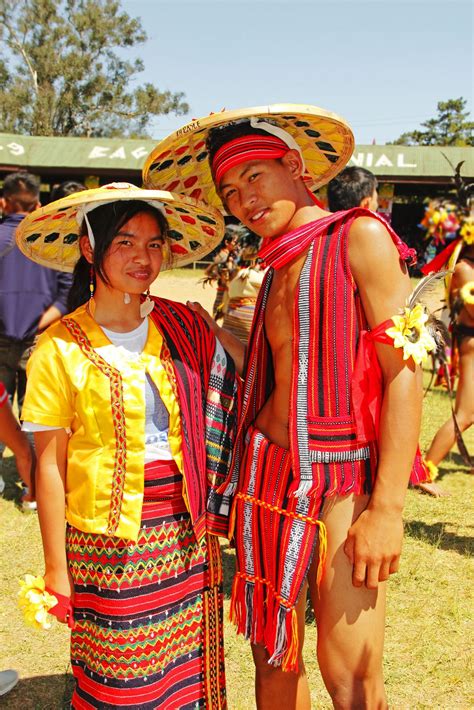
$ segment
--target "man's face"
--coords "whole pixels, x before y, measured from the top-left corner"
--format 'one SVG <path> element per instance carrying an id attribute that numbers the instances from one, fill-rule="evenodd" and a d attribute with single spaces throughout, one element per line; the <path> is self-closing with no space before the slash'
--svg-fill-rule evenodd
<path id="1" fill-rule="evenodd" d="M 301 206 L 300 174 L 295 168 L 290 154 L 297 151 L 291 151 L 280 160 L 255 160 L 243 163 L 228 170 L 223 177 L 219 188 L 219 192 L 227 210 L 249 229 L 265 239 L 276 237 L 287 232 L 297 209 Z"/>

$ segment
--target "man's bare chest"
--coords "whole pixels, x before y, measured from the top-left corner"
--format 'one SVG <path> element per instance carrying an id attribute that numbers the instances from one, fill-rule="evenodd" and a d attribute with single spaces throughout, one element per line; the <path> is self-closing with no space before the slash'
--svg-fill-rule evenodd
<path id="1" fill-rule="evenodd" d="M 303 260 L 299 261 L 286 270 L 282 269 L 274 273 L 265 311 L 265 329 L 268 340 L 273 353 L 279 350 L 282 345 L 291 342 L 293 335 L 293 329 L 295 302 L 298 296 L 298 284 Z"/>

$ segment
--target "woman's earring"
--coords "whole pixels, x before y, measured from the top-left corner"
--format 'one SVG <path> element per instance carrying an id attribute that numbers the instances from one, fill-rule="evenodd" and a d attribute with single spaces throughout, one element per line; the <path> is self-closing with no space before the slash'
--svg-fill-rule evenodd
<path id="1" fill-rule="evenodd" d="M 123 301 L 124 299 L 124 304 L 128 305 L 129 303 L 130 305 L 131 299 L 130 295 L 128 292 L 124 292 L 124 296 Z"/>
<path id="2" fill-rule="evenodd" d="M 90 276 L 89 281 L 89 287 L 90 295 L 88 304 L 88 308 L 89 312 L 92 317 L 94 316 L 95 308 L 94 293 L 95 289 L 94 278 L 94 268 L 91 264 L 89 275 Z"/>
<path id="3" fill-rule="evenodd" d="M 154 302 L 150 298 L 150 292 L 147 288 L 146 296 L 145 300 L 140 304 L 140 317 L 145 318 L 153 311 L 154 307 Z"/>

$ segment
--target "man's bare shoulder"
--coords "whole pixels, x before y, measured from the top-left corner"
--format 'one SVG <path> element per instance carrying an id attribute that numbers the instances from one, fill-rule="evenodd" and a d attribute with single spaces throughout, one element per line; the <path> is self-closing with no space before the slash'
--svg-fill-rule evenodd
<path id="1" fill-rule="evenodd" d="M 375 217 L 366 216 L 362 216 L 355 219 L 350 228 L 349 235 L 349 252 L 351 263 L 352 264 L 362 258 L 371 262 L 396 257 L 398 261 L 398 251 L 388 230 L 380 220 Z"/>

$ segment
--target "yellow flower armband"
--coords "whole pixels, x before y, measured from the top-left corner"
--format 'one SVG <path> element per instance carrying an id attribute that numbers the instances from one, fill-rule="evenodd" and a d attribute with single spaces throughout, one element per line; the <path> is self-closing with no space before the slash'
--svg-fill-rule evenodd
<path id="1" fill-rule="evenodd" d="M 461 299 L 464 304 L 474 305 L 474 281 L 469 281 L 460 289 L 459 294 Z"/>
<path id="2" fill-rule="evenodd" d="M 26 574 L 24 580 L 20 580 L 21 589 L 18 594 L 19 598 L 18 603 L 23 612 L 26 623 L 31 626 L 37 629 L 47 629 L 51 628 L 51 615 L 47 612 L 59 603 L 55 596 L 46 591 L 44 578 L 40 576 L 36 576 Z"/>
<path id="3" fill-rule="evenodd" d="M 403 348 L 403 359 L 407 360 L 411 357 L 416 364 L 422 364 L 427 360 L 428 354 L 436 349 L 436 343 L 426 327 L 426 323 L 429 319 L 429 315 L 422 304 L 418 303 L 413 308 L 405 307 L 403 313 L 399 315 L 392 316 L 393 326 L 385 330 L 386 335 L 392 338 L 394 348 Z"/>

